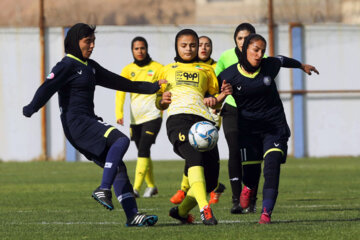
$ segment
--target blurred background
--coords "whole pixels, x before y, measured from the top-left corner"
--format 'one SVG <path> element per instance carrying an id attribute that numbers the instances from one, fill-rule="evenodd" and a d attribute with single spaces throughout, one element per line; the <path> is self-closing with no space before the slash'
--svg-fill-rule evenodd
<path id="1" fill-rule="evenodd" d="M 253 23 L 266 24 L 268 20 L 268 0 L 184 0 L 180 1 L 172 0 L 106 0 L 102 1 L 94 0 L 43 0 L 46 26 L 70 26 L 77 22 L 83 22 L 100 25 L 159 25 L 170 24 L 174 25 L 185 24 L 235 24 L 246 21 Z M 286 24 L 290 22 L 300 22 L 304 24 L 324 23 L 360 24 L 360 1 L 356 0 L 272 0 L 274 21 L 279 24 Z M 1 0 L 0 5 L 1 10 L 0 21 L 1 26 L 33 27 L 38 26 L 40 9 L 38 0 Z"/>
<path id="2" fill-rule="evenodd" d="M 208 35 L 213 41 L 213 57 L 216 61 L 224 50 L 235 47 L 233 36 L 236 26 L 243 22 L 249 22 L 255 26 L 257 31 L 268 40 L 267 54 L 271 56 L 279 54 L 296 58 L 301 61 L 316 66 L 321 75 L 306 76 L 298 70 L 283 69 L 277 77 L 277 81 L 292 134 L 289 144 L 289 156 L 299 157 L 360 156 L 360 150 L 360 84 L 358 71 L 360 51 L 360 1 L 356 0 L 152 0 L 106 0 L 102 1 L 90 0 L 1 0 L 0 8 L 0 161 L 60 160 L 73 161 L 84 160 L 67 142 L 63 134 L 59 116 L 57 97 L 55 94 L 45 108 L 29 119 L 22 116 L 22 107 L 30 102 L 36 90 L 56 63 L 64 56 L 63 40 L 68 27 L 80 22 L 97 25 L 96 46 L 92 58 L 113 72 L 120 73 L 123 67 L 133 61 L 130 46 L 131 40 L 136 36 L 144 36 L 149 44 L 149 53 L 153 59 L 165 65 L 172 62 L 175 55 L 174 40 L 176 33 L 183 28 L 193 28 L 200 35 Z M 116 125 L 115 114 L 115 92 L 98 87 L 95 93 L 95 112 L 107 122 L 129 135 L 129 103 L 128 98 L 125 107 L 125 126 Z M 166 117 L 165 112 L 163 124 L 156 143 L 152 148 L 152 159 L 157 160 L 180 159 L 174 153 L 166 135 L 165 125 Z M 220 131 L 219 147 L 221 159 L 227 159 L 228 151 L 223 132 Z M 125 156 L 125 160 L 135 160 L 138 154 L 133 142 Z"/>

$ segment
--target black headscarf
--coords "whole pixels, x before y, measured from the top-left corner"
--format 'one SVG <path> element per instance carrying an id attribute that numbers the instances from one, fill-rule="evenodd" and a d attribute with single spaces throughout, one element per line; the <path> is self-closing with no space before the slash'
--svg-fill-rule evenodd
<path id="1" fill-rule="evenodd" d="M 198 52 L 196 52 L 196 56 L 192 60 L 188 61 L 183 60 L 180 56 L 178 52 L 177 46 L 177 42 L 179 37 L 185 35 L 190 35 L 194 36 L 197 40 L 197 45 L 199 45 L 199 38 L 197 34 L 194 30 L 190 29 L 184 29 L 177 33 L 177 34 L 175 38 L 175 45 L 176 57 L 173 59 L 177 62 L 188 63 L 196 62 L 199 61 L 198 56 Z"/>
<path id="2" fill-rule="evenodd" d="M 82 61 L 86 61 L 83 56 L 79 46 L 79 40 L 86 37 L 90 36 L 95 33 L 96 26 L 92 26 L 82 23 L 77 23 L 68 30 L 66 37 L 64 41 L 65 51 L 65 53 L 70 54 L 82 60 Z"/>
<path id="3" fill-rule="evenodd" d="M 256 32 L 255 28 L 249 23 L 241 23 L 240 26 L 239 24 L 235 30 L 234 35 L 235 48 L 235 52 L 238 58 L 239 61 L 242 55 L 242 54 L 240 50 L 237 46 L 236 38 L 239 32 L 245 30 L 249 31 L 251 33 L 249 34 L 256 33 Z"/>
<path id="4" fill-rule="evenodd" d="M 212 40 L 207 36 L 200 36 L 199 39 L 202 38 L 207 38 L 209 41 L 211 46 L 211 50 L 208 58 L 204 60 L 200 60 L 199 58 L 199 61 L 206 62 L 210 60 L 212 52 Z M 211 61 L 213 62 L 209 65 L 212 65 L 214 61 Z"/>
<path id="5" fill-rule="evenodd" d="M 252 39 L 258 40 L 262 40 L 266 45 L 266 41 L 261 35 L 257 34 L 251 34 L 245 39 L 242 50 L 242 55 L 239 61 L 240 65 L 248 72 L 250 73 L 254 73 L 259 67 L 260 66 L 254 67 L 248 62 L 247 57 L 247 51 L 249 44 L 251 44 L 254 40 Z"/>
<path id="6" fill-rule="evenodd" d="M 131 51 L 133 48 L 133 43 L 137 41 L 144 42 L 146 49 L 146 57 L 142 60 L 140 60 L 140 61 L 135 58 L 133 54 L 134 60 L 133 64 L 134 63 L 140 67 L 142 67 L 148 65 L 151 61 L 152 60 L 150 56 L 149 57 L 148 48 L 148 44 L 145 38 L 141 37 L 142 36 L 138 36 L 134 38 L 131 43 Z"/>

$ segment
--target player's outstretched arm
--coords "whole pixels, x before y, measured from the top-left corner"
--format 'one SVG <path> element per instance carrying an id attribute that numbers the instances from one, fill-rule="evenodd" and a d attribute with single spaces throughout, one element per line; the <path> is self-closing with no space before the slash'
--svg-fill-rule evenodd
<path id="1" fill-rule="evenodd" d="M 46 80 L 37 90 L 31 102 L 27 105 L 23 107 L 23 116 L 30 117 L 36 112 L 43 106 L 47 103 L 47 102 L 61 87 L 67 83 L 69 75 L 71 74 L 69 70 L 71 65 L 67 65 L 60 61 L 52 70 L 52 71 L 48 76 Z"/>
<path id="2" fill-rule="evenodd" d="M 301 64 L 301 69 L 306 73 L 309 75 L 313 74 L 311 73 L 314 72 L 318 74 L 320 73 L 318 71 L 314 66 L 306 64 Z"/>
<path id="3" fill-rule="evenodd" d="M 132 81 L 119 75 L 112 72 L 104 68 L 94 61 L 92 63 L 96 70 L 95 72 L 96 84 L 110 89 L 122 91 L 127 92 L 139 93 L 144 94 L 153 94 L 157 92 L 160 88 L 161 84 L 167 80 L 159 80 L 159 82 L 154 82 L 154 83 L 143 81 Z"/>
<path id="4" fill-rule="evenodd" d="M 314 72 L 318 74 L 319 74 L 318 70 L 313 66 L 308 64 L 303 64 L 297 60 L 295 59 L 279 55 L 280 56 L 276 56 L 276 59 L 281 62 L 281 67 L 290 68 L 299 68 L 309 75 L 311 75 L 313 71 Z"/>

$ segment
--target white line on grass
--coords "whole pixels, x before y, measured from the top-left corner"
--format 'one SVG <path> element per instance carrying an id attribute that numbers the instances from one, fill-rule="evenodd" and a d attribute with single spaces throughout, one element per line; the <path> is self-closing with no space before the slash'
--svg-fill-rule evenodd
<path id="1" fill-rule="evenodd" d="M 116 225 L 123 224 L 120 222 L 58 222 L 60 221 L 54 222 L 49 222 L 43 221 L 41 222 L 26 222 L 28 223 L 22 222 L 24 223 L 16 222 L 12 222 L 8 224 L 15 225 Z M 255 221 L 232 220 L 220 220 L 219 223 L 225 223 L 229 224 L 234 223 L 251 223 Z M 180 223 L 176 221 L 161 221 L 160 224 L 169 224 Z M 202 222 L 198 221 L 193 222 L 196 224 L 202 224 Z"/>

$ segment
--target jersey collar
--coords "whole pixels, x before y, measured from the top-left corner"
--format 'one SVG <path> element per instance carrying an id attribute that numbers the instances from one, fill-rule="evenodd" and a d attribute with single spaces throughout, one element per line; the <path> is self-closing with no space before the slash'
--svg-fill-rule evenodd
<path id="1" fill-rule="evenodd" d="M 261 67 L 258 68 L 254 73 L 250 74 L 245 72 L 241 67 L 240 63 L 238 64 L 237 65 L 238 71 L 244 76 L 250 78 L 255 78 L 257 76 L 261 69 Z"/>
<path id="2" fill-rule="evenodd" d="M 74 59 L 78 61 L 87 66 L 88 64 L 88 62 L 87 61 L 83 61 L 80 59 L 76 57 L 71 54 L 66 54 L 66 56 Z"/>

